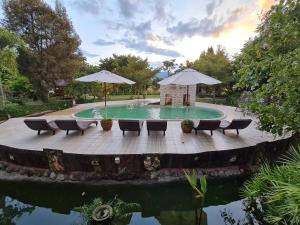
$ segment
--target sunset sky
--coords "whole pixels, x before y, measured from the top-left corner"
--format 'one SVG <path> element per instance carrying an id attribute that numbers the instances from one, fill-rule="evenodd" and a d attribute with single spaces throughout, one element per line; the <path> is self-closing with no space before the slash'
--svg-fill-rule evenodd
<path id="1" fill-rule="evenodd" d="M 256 26 L 259 21 L 259 15 L 271 7 L 276 1 L 270 0 L 153 0 L 61 0 L 61 3 L 65 6 L 74 26 L 82 41 L 80 48 L 87 59 L 90 63 L 94 64 L 98 63 L 100 58 L 111 56 L 113 53 L 122 54 L 131 54 L 138 55 L 144 58 L 148 58 L 153 66 L 164 60 L 175 58 L 178 63 L 184 62 L 188 60 L 192 61 L 199 57 L 200 53 L 209 46 L 223 45 L 231 56 L 239 51 L 247 40 L 255 35 L 255 30 Z M 53 0 L 45 1 L 54 7 L 55 1 Z"/>

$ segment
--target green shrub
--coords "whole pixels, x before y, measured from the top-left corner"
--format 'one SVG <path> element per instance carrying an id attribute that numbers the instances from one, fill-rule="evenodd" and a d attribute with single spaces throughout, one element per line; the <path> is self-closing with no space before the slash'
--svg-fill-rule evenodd
<path id="1" fill-rule="evenodd" d="M 72 107 L 74 101 L 70 100 L 61 100 L 59 101 L 55 101 L 47 103 L 27 104 L 23 103 L 25 104 L 9 103 L 4 106 L 6 107 L 0 106 L 0 120 L 4 120 L 9 118 L 10 117 L 17 117 L 24 116 L 35 113 L 51 110 L 60 110 Z"/>
<path id="2" fill-rule="evenodd" d="M 264 165 L 254 178 L 246 182 L 242 192 L 243 197 L 247 197 L 246 203 L 249 209 L 262 224 L 273 224 L 277 225 L 284 224 L 295 225 L 300 224 L 300 212 L 299 208 L 300 204 L 300 146 L 292 149 L 288 156 L 281 160 L 279 165 L 272 167 L 268 165 Z"/>

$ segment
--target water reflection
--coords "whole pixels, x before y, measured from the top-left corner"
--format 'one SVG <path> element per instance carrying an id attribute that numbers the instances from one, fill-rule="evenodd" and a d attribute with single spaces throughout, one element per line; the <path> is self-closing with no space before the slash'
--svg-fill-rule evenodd
<path id="1" fill-rule="evenodd" d="M 7 221 L 3 224 L 30 225 L 37 225 L 41 224 L 45 225 L 56 224 L 69 225 L 82 224 L 83 222 L 79 213 L 72 211 L 73 208 L 84 204 L 90 202 L 93 198 L 101 196 L 106 200 L 112 199 L 116 194 L 124 201 L 129 202 L 135 202 L 141 204 L 141 211 L 135 212 L 123 223 L 133 225 L 196 225 L 196 218 L 195 209 L 192 203 L 191 190 L 189 186 L 181 184 L 140 187 L 127 186 L 111 187 L 97 187 L 78 185 L 53 185 L 31 184 L 26 183 L 21 184 L 9 183 L 0 183 L 0 215 L 1 221 Z M 209 184 L 206 204 L 200 225 L 218 225 L 241 224 L 249 224 L 247 216 L 243 209 L 243 201 L 238 198 L 238 188 L 241 182 L 232 181 L 219 184 Z M 86 195 L 80 195 L 84 191 Z"/>

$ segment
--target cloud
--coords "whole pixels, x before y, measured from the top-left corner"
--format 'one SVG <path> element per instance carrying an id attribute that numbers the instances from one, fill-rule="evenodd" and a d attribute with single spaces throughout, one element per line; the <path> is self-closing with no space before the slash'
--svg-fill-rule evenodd
<path id="1" fill-rule="evenodd" d="M 100 12 L 103 5 L 103 1 L 105 0 L 71 0 L 70 3 L 70 5 L 75 6 L 78 11 L 93 15 L 99 15 Z"/>
<path id="2" fill-rule="evenodd" d="M 136 37 L 146 39 L 152 36 L 152 26 L 151 21 L 148 21 L 141 23 L 137 25 L 133 24 L 129 27 L 134 33 L 134 34 Z"/>
<path id="3" fill-rule="evenodd" d="M 101 55 L 91 53 L 85 50 L 81 49 L 80 50 L 81 52 L 84 56 L 92 58 L 100 56 Z"/>
<path id="4" fill-rule="evenodd" d="M 172 27 L 168 27 L 167 30 L 170 34 L 176 35 L 177 38 L 190 37 L 197 35 L 206 36 L 214 35 L 216 36 L 220 34 L 224 29 L 230 26 L 238 20 L 243 13 L 243 12 L 247 10 L 248 9 L 244 7 L 240 7 L 228 12 L 227 15 L 228 15 L 225 19 L 222 17 L 217 17 L 216 14 L 213 18 L 209 17 L 204 17 L 203 19 L 191 18 L 189 21 L 185 22 L 179 21 L 176 25 Z"/>
<path id="5" fill-rule="evenodd" d="M 217 25 L 213 19 L 208 18 L 204 18 L 200 20 L 199 20 L 195 18 L 191 18 L 188 22 L 178 22 L 176 26 L 170 27 L 167 28 L 167 31 L 175 35 L 180 38 L 182 38 L 186 36 L 190 37 L 196 35 L 209 36 L 209 35 L 217 33 L 221 31 L 223 27 L 223 24 L 221 24 Z"/>
<path id="6" fill-rule="evenodd" d="M 261 10 L 266 11 L 270 9 L 271 7 L 271 6 L 275 5 L 278 1 L 274 0 L 258 0 L 258 4 Z"/>
<path id="7" fill-rule="evenodd" d="M 153 19 L 163 22 L 169 23 L 170 21 L 174 20 L 174 17 L 170 14 L 172 13 L 167 12 L 167 4 L 166 0 L 163 0 L 159 1 L 154 1 L 154 17 Z"/>
<path id="8" fill-rule="evenodd" d="M 222 4 L 223 0 L 213 0 L 207 4 L 206 7 L 206 11 L 209 16 L 212 15 L 215 9 Z"/>
<path id="9" fill-rule="evenodd" d="M 116 44 L 112 41 L 108 41 L 101 39 L 99 39 L 94 42 L 93 43 L 93 44 L 101 46 L 107 46 Z"/>
<path id="10" fill-rule="evenodd" d="M 133 0 L 118 0 L 121 14 L 126 18 L 130 18 L 134 17 L 134 15 L 138 10 L 137 6 L 139 3 Z"/>
<path id="11" fill-rule="evenodd" d="M 182 55 L 178 52 L 174 50 L 166 49 L 157 47 L 150 45 L 145 41 L 139 41 L 132 39 L 123 39 L 119 40 L 119 43 L 130 49 L 133 49 L 138 51 L 147 53 L 151 54 L 151 53 L 159 55 L 167 56 L 172 57 L 181 57 Z"/>

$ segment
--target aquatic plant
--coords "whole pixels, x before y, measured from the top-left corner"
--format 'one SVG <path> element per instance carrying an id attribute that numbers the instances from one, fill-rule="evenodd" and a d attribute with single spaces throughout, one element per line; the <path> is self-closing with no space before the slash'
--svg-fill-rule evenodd
<path id="1" fill-rule="evenodd" d="M 188 182 L 194 191 L 195 197 L 197 200 L 201 200 L 200 201 L 199 211 L 197 208 L 195 209 L 196 221 L 196 225 L 200 225 L 202 220 L 203 209 L 204 205 L 205 197 L 207 190 L 207 184 L 206 177 L 204 176 L 200 176 L 199 181 L 198 183 L 198 179 L 197 174 L 195 170 L 194 169 L 190 175 L 186 170 L 183 170 L 186 178 Z"/>
<path id="2" fill-rule="evenodd" d="M 248 209 L 254 214 L 256 218 L 263 223 L 278 225 L 281 224 L 286 224 L 293 225 L 300 224 L 300 179 L 300 146 L 291 149 L 288 155 L 280 160 L 278 165 L 273 167 L 269 165 L 265 164 L 255 176 L 254 178 L 246 182 L 242 190 L 242 196 L 247 198 Z"/>
<path id="3" fill-rule="evenodd" d="M 127 222 L 129 221 L 131 217 L 133 212 L 138 211 L 140 211 L 140 204 L 134 203 L 127 203 L 116 197 L 115 198 L 106 202 L 101 198 L 96 198 L 91 202 L 82 206 L 74 208 L 74 211 L 76 211 L 80 213 L 83 220 L 88 224 L 93 220 L 92 215 L 94 210 L 101 205 L 108 205 L 112 207 L 113 209 L 113 217 L 111 223 L 111 224 L 115 225 L 128 224 Z"/>

